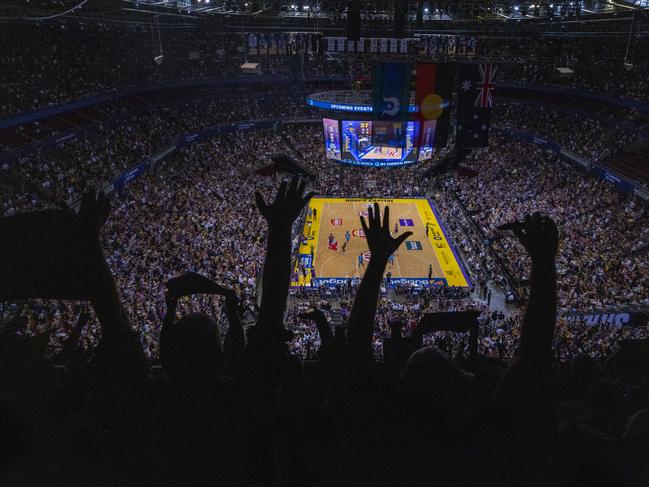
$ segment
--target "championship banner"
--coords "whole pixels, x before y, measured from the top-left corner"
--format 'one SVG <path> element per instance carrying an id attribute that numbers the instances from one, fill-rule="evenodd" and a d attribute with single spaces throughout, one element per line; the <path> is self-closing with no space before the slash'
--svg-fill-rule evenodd
<path id="1" fill-rule="evenodd" d="M 388 39 L 386 38 L 381 38 L 380 41 L 379 48 L 379 52 L 383 53 L 387 53 L 388 51 Z"/>
<path id="2" fill-rule="evenodd" d="M 390 52 L 393 53 L 397 53 L 398 49 L 398 40 L 396 39 L 390 39 Z"/>
<path id="3" fill-rule="evenodd" d="M 252 33 L 251 32 L 248 36 L 248 44 L 249 52 L 250 54 L 254 54 L 256 55 L 258 51 L 258 39 L 256 34 Z"/>
<path id="4" fill-rule="evenodd" d="M 288 43 L 287 38 L 287 34 L 283 33 L 285 34 L 278 34 L 277 40 L 277 44 L 276 46 L 278 55 L 284 55 L 288 54 L 287 49 Z"/>
<path id="5" fill-rule="evenodd" d="M 378 39 L 376 38 L 370 38 L 370 46 L 369 50 L 372 54 L 373 53 L 377 52 L 377 47 Z"/>
<path id="6" fill-rule="evenodd" d="M 448 38 L 447 49 L 447 53 L 451 55 L 457 54 L 456 53 L 456 36 L 449 36 Z"/>
<path id="7" fill-rule="evenodd" d="M 345 45 L 346 39 L 343 37 L 339 37 L 337 40 L 337 50 L 340 52 L 344 52 L 345 50 Z"/>
<path id="8" fill-rule="evenodd" d="M 347 43 L 347 52 L 355 52 L 355 49 L 356 41 L 352 40 L 348 40 Z"/>
<path id="9" fill-rule="evenodd" d="M 258 46 L 258 54 L 262 55 L 267 53 L 267 44 L 268 46 L 266 34 L 263 34 L 263 33 L 259 35 Z"/>
<path id="10" fill-rule="evenodd" d="M 269 54 L 277 54 L 277 39 L 275 35 L 276 34 L 270 33 L 269 36 Z"/>
<path id="11" fill-rule="evenodd" d="M 401 39 L 400 42 L 400 52 L 403 53 L 407 53 L 408 51 L 408 39 Z"/>
<path id="12" fill-rule="evenodd" d="M 360 52 L 364 52 L 364 46 L 365 40 L 364 38 L 360 38 L 357 42 L 357 52 L 362 53 Z"/>
<path id="13" fill-rule="evenodd" d="M 474 37 L 470 37 L 467 43 L 467 55 L 474 55 L 476 54 L 477 46 L 477 39 Z"/>
<path id="14" fill-rule="evenodd" d="M 465 64 L 459 66 L 458 79 L 458 102 L 456 136 L 456 146 L 465 148 L 482 147 L 488 146 L 488 137 L 491 111 L 493 107 L 495 87 L 495 75 L 497 71 L 497 64 Z"/>
<path id="15" fill-rule="evenodd" d="M 376 65 L 374 73 L 373 106 L 374 115 L 381 120 L 404 120 L 408 117 L 410 97 L 410 85 L 413 64 L 409 63 L 387 62 Z"/>

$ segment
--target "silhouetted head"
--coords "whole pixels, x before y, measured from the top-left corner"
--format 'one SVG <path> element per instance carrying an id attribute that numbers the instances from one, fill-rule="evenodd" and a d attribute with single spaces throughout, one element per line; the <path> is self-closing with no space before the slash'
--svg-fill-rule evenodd
<path id="1" fill-rule="evenodd" d="M 649 438 L 649 409 L 644 409 L 638 411 L 630 417 L 624 430 L 623 438 Z"/>
<path id="2" fill-rule="evenodd" d="M 411 407 L 422 407 L 440 413 L 445 413 L 457 410 L 465 404 L 467 390 L 466 386 L 470 380 L 471 376 L 465 372 L 444 352 L 434 347 L 428 346 L 415 351 L 410 357 L 404 370 L 401 390 L 404 401 Z"/>
<path id="3" fill-rule="evenodd" d="M 194 313 L 183 317 L 172 328 L 161 344 L 161 360 L 166 373 L 172 382 L 176 382 L 178 385 L 198 383 L 217 378 L 224 367 L 224 356 L 221 341 L 221 336 L 218 324 L 210 316 L 199 313 Z"/>

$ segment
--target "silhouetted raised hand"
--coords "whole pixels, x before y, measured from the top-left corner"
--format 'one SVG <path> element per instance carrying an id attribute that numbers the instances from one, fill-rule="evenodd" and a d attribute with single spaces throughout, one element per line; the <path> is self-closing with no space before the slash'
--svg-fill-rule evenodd
<path id="1" fill-rule="evenodd" d="M 409 236 L 413 233 L 409 231 L 404 233 L 395 238 L 391 237 L 389 219 L 389 206 L 384 207 L 383 221 L 381 223 L 381 217 L 378 203 L 374 203 L 374 208 L 368 208 L 368 224 L 363 216 L 360 217 L 361 225 L 366 236 L 369 248 L 371 253 L 371 257 L 387 261 L 388 259 Z"/>
<path id="2" fill-rule="evenodd" d="M 255 199 L 256 205 L 268 223 L 270 227 L 289 226 L 293 223 L 306 203 L 313 197 L 314 193 L 309 193 L 304 196 L 305 186 L 305 182 L 298 177 L 294 177 L 288 185 L 285 180 L 281 183 L 274 201 L 270 205 L 266 203 L 260 192 L 255 192 Z"/>
<path id="3" fill-rule="evenodd" d="M 555 258 L 558 248 L 558 231 L 556 225 L 552 219 L 537 212 L 530 216 L 528 215 L 523 222 L 515 222 L 504 224 L 497 228 L 500 230 L 512 230 L 518 239 L 525 248 L 530 256 L 533 262 L 550 262 Z"/>

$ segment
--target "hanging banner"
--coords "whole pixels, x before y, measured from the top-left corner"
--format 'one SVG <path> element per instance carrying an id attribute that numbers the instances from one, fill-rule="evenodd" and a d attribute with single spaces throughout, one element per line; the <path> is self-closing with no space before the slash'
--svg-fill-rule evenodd
<path id="1" fill-rule="evenodd" d="M 467 46 L 467 55 L 475 55 L 477 50 L 477 39 L 474 37 L 472 37 L 468 39 Z"/>
<path id="2" fill-rule="evenodd" d="M 457 42 L 456 36 L 449 36 L 448 38 L 447 51 L 448 55 L 452 55 L 456 54 L 456 40 Z"/>
<path id="3" fill-rule="evenodd" d="M 398 40 L 396 39 L 390 39 L 390 52 L 393 53 L 397 53 L 398 51 Z"/>

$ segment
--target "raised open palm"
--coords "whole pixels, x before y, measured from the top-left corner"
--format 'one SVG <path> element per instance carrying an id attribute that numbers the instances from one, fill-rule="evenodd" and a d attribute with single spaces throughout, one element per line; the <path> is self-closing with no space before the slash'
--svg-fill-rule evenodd
<path id="1" fill-rule="evenodd" d="M 374 203 L 374 207 L 368 208 L 368 216 L 369 224 L 362 215 L 360 219 L 362 227 L 367 239 L 369 248 L 371 253 L 371 259 L 377 259 L 380 261 L 386 261 L 398 248 L 406 239 L 412 235 L 412 232 L 408 231 L 395 238 L 390 235 L 389 208 L 387 205 L 384 209 L 383 220 L 381 223 L 381 217 L 378 203 Z"/>

